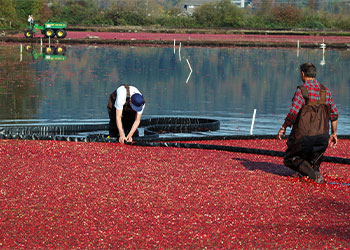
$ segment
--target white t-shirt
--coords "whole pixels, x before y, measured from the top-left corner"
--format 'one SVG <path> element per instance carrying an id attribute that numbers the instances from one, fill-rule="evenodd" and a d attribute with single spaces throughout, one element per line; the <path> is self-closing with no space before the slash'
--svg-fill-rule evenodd
<path id="1" fill-rule="evenodd" d="M 118 110 L 123 110 L 123 107 L 126 102 L 126 98 L 127 92 L 125 86 L 121 86 L 116 89 L 117 94 L 117 98 L 115 102 L 115 108 Z M 137 93 L 142 95 L 140 91 L 135 87 L 133 86 L 129 86 L 130 96 L 131 96 L 136 93 Z M 145 106 L 145 104 L 144 104 L 141 111 L 140 111 L 136 113 L 142 114 Z"/>

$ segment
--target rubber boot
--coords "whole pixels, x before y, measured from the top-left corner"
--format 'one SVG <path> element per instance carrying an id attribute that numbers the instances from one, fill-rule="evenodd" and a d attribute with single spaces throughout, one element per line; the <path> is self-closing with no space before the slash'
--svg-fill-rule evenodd
<path id="1" fill-rule="evenodd" d="M 321 184 L 325 183 L 325 181 L 323 177 L 320 173 L 319 171 L 315 171 L 316 178 L 315 182 L 319 184 Z"/>
<path id="2" fill-rule="evenodd" d="M 317 176 L 316 178 L 316 174 L 312 166 L 308 161 L 304 160 L 298 167 L 298 171 L 303 175 L 308 177 L 312 180 L 316 182 Z"/>

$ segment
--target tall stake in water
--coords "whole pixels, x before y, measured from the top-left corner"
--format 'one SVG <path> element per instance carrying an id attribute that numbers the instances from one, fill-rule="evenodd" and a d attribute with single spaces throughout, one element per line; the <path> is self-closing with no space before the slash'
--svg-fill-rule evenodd
<path id="1" fill-rule="evenodd" d="M 22 62 L 22 55 L 23 47 L 21 42 L 20 47 L 20 62 Z"/>
<path id="2" fill-rule="evenodd" d="M 253 133 L 253 129 L 255 121 L 256 111 L 256 109 L 254 109 L 254 111 L 252 121 L 250 132 L 250 135 L 254 134 Z"/>
<path id="3" fill-rule="evenodd" d="M 299 40 L 297 40 L 297 57 L 299 57 L 299 51 L 300 45 Z"/>
<path id="4" fill-rule="evenodd" d="M 179 44 L 179 59 L 181 62 L 181 41 Z"/>
<path id="5" fill-rule="evenodd" d="M 320 44 L 320 47 L 323 51 L 323 57 L 320 63 L 320 65 L 323 65 L 321 66 L 325 65 L 325 55 L 326 43 L 325 45 L 324 40 L 323 38 L 323 42 L 324 43 Z"/>
<path id="6" fill-rule="evenodd" d="M 192 73 L 192 68 L 190 64 L 188 59 L 186 59 L 188 65 L 190 69 L 190 72 L 186 81 L 186 85 L 187 84 L 189 80 Z"/>

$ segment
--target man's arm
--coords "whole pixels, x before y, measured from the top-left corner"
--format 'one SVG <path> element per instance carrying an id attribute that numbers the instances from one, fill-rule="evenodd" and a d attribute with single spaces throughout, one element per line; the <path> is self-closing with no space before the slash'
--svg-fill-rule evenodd
<path id="1" fill-rule="evenodd" d="M 122 119 L 121 121 L 122 115 L 123 110 L 120 110 L 116 109 L 116 123 L 119 133 L 120 137 L 119 135 L 119 141 L 120 143 L 124 143 L 124 139 L 125 141 L 126 139 L 123 128 L 122 123 Z"/>
<path id="2" fill-rule="evenodd" d="M 337 120 L 333 120 L 335 121 L 331 121 L 331 134 L 329 139 L 329 143 L 333 148 L 337 143 L 338 139 L 337 138 Z"/>
<path id="3" fill-rule="evenodd" d="M 132 137 L 139 126 L 140 124 L 142 114 L 140 113 L 136 113 L 136 118 L 128 135 L 127 134 L 126 141 L 128 142 L 132 142 Z"/>
<path id="4" fill-rule="evenodd" d="M 329 145 L 333 147 L 336 146 L 338 140 L 337 137 L 337 124 L 338 116 L 339 116 L 337 108 L 333 100 L 332 94 L 331 93 L 329 89 L 327 89 L 327 97 L 328 103 L 326 101 L 326 104 L 328 104 L 331 106 L 331 112 L 330 116 L 331 122 L 331 134 L 329 140 Z"/>
<path id="5" fill-rule="evenodd" d="M 300 110 L 305 103 L 304 97 L 303 97 L 301 89 L 298 86 L 297 88 L 292 99 L 292 104 L 289 112 L 287 115 L 283 124 L 278 132 L 277 137 L 278 140 L 282 140 L 282 137 L 285 136 L 286 130 L 287 127 L 291 127 L 293 125 Z"/>

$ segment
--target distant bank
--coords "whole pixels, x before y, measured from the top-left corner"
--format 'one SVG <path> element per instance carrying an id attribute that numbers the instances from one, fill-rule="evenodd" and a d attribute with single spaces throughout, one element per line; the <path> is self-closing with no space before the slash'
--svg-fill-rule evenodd
<path id="1" fill-rule="evenodd" d="M 338 31 L 316 31 L 312 30 L 308 31 L 302 30 L 298 31 L 288 30 L 227 30 L 181 29 L 155 29 L 135 27 L 70 27 L 67 31 L 67 37 L 63 39 L 58 40 L 59 43 L 70 44 L 93 44 L 130 45 L 150 45 L 171 46 L 175 43 L 181 42 L 183 46 L 233 47 L 235 46 L 254 47 L 269 47 L 312 48 L 319 48 L 321 44 L 325 44 L 326 48 L 345 49 L 350 49 L 350 32 Z M 15 34 L 6 34 L 0 37 L 0 42 L 10 42 L 35 43 L 42 35 L 38 35 L 32 39 L 25 38 L 23 32 Z M 49 39 L 43 38 L 44 43 Z M 50 41 L 57 42 L 57 38 Z"/>

